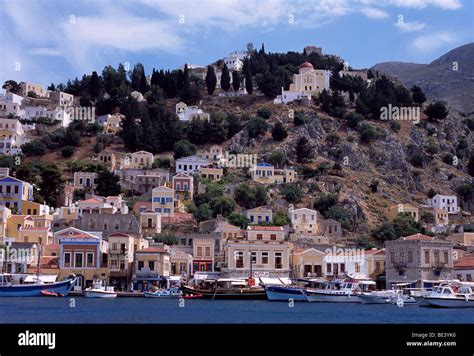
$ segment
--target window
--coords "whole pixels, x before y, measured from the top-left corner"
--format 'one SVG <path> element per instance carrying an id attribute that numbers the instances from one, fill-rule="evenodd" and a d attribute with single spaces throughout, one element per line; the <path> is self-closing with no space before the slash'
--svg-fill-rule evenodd
<path id="1" fill-rule="evenodd" d="M 236 264 L 236 268 L 243 268 L 244 266 L 243 255 L 243 251 L 236 251 L 235 254 Z"/>
<path id="2" fill-rule="evenodd" d="M 346 264 L 342 263 L 340 265 L 340 270 L 341 272 L 345 272 L 345 265 Z"/>
<path id="3" fill-rule="evenodd" d="M 144 267 L 144 261 L 138 261 L 138 270 L 142 270 Z"/>
<path id="4" fill-rule="evenodd" d="M 117 250 L 117 243 L 113 243 L 112 246 L 112 250 Z"/>
<path id="5" fill-rule="evenodd" d="M 205 255 L 206 257 L 210 257 L 210 247 L 205 247 Z"/>
<path id="6" fill-rule="evenodd" d="M 155 262 L 153 261 L 149 261 L 148 264 L 150 271 L 154 271 L 155 269 Z"/>
<path id="7" fill-rule="evenodd" d="M 75 253 L 75 263 L 74 267 L 77 268 L 82 268 L 83 266 L 83 253 Z"/>
<path id="8" fill-rule="evenodd" d="M 282 253 L 280 252 L 276 252 L 275 255 L 275 269 L 281 269 L 283 268 L 282 263 Z"/>
<path id="9" fill-rule="evenodd" d="M 256 240 L 262 240 L 263 239 L 263 235 L 261 234 L 257 234 L 256 238 L 258 239 Z"/>
<path id="10" fill-rule="evenodd" d="M 360 272 L 360 264 L 359 263 L 355 263 L 355 272 L 358 273 Z"/>
<path id="11" fill-rule="evenodd" d="M 268 252 L 262 252 L 261 256 L 262 260 L 262 264 L 268 264 Z"/>
<path id="12" fill-rule="evenodd" d="M 203 247 L 199 246 L 197 248 L 197 257 L 202 257 L 202 248 Z"/>
<path id="13" fill-rule="evenodd" d="M 251 262 L 252 264 L 256 264 L 257 262 L 257 253 L 255 252 L 251 252 Z"/>
<path id="14" fill-rule="evenodd" d="M 395 254 L 396 253 L 392 252 L 390 254 L 390 260 L 392 263 L 395 262 Z"/>
<path id="15" fill-rule="evenodd" d="M 444 262 L 448 264 L 449 262 L 449 255 L 448 251 L 444 251 Z"/>
<path id="16" fill-rule="evenodd" d="M 14 193 L 17 194 L 19 193 L 19 187 L 18 186 L 14 186 Z"/>
<path id="17" fill-rule="evenodd" d="M 270 237 L 271 240 L 276 240 L 276 234 L 271 234 Z"/>
<path id="18" fill-rule="evenodd" d="M 87 259 L 86 264 L 87 262 L 87 267 L 93 267 L 94 259 L 94 253 L 92 252 L 88 252 L 87 255 Z"/>
<path id="19" fill-rule="evenodd" d="M 408 251 L 408 263 L 413 263 L 413 251 Z"/>
<path id="20" fill-rule="evenodd" d="M 425 263 L 430 263 L 430 252 L 429 250 L 425 250 L 424 252 L 425 256 L 424 257 Z"/>
<path id="21" fill-rule="evenodd" d="M 64 267 L 70 267 L 71 263 L 71 253 L 69 252 L 65 252 L 64 255 Z"/>
<path id="22" fill-rule="evenodd" d="M 376 265 L 375 270 L 377 271 L 381 271 L 381 263 L 380 261 L 376 261 Z"/>
<path id="23" fill-rule="evenodd" d="M 328 263 L 327 266 L 327 273 L 331 273 L 332 271 L 332 264 Z"/>

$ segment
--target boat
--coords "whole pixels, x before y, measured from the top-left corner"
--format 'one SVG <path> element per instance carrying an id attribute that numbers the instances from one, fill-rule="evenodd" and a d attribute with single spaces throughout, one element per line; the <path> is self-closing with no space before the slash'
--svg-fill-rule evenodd
<path id="1" fill-rule="evenodd" d="M 2 273 L 0 276 L 0 297 L 30 297 L 43 296 L 42 291 L 48 291 L 60 295 L 67 296 L 77 281 L 75 276 L 71 276 L 65 281 L 50 283 L 46 283 L 39 281 L 29 284 L 16 284 L 10 274 Z"/>
<path id="2" fill-rule="evenodd" d="M 313 288 L 306 288 L 305 291 L 309 302 L 335 302 L 356 303 L 360 303 L 359 295 L 364 292 L 368 292 L 371 288 L 375 286 L 375 282 L 370 280 L 360 280 L 356 281 L 351 279 L 352 280 L 340 280 L 326 281 L 324 280 L 315 282 L 320 286 Z"/>
<path id="3" fill-rule="evenodd" d="M 204 296 L 201 294 L 196 294 L 194 295 L 183 295 L 182 298 L 185 299 L 200 299 Z"/>
<path id="4" fill-rule="evenodd" d="M 461 282 L 457 281 L 446 281 L 439 284 L 439 286 L 434 288 L 430 294 L 424 298 L 422 306 L 445 308 L 474 308 L 474 295 L 473 291 L 474 283 Z"/>
<path id="5" fill-rule="evenodd" d="M 179 288 L 172 288 L 168 289 L 164 289 L 151 292 L 146 291 L 144 294 L 145 297 L 156 298 L 163 298 L 168 299 L 179 298 L 183 295 L 182 294 Z"/>
<path id="6" fill-rule="evenodd" d="M 207 299 L 245 299 L 243 300 L 267 299 L 267 295 L 264 288 L 255 284 L 255 280 L 253 278 L 243 279 L 222 278 L 215 280 L 200 280 L 195 286 L 182 284 L 181 289 L 185 295 L 202 295 L 202 298 Z"/>
<path id="7" fill-rule="evenodd" d="M 390 304 L 392 301 L 397 295 L 396 291 L 394 290 L 382 290 L 380 291 L 364 292 L 359 295 L 358 297 L 362 304 Z"/>
<path id="8" fill-rule="evenodd" d="M 100 281 L 96 281 L 93 286 L 93 287 L 86 288 L 84 292 L 85 297 L 90 298 L 115 298 L 117 297 L 117 293 L 115 292 L 113 287 L 104 287 Z"/>
<path id="9" fill-rule="evenodd" d="M 291 300 L 296 301 L 303 301 L 307 302 L 308 300 L 304 288 L 299 287 L 290 285 L 291 286 L 283 285 L 270 285 L 265 287 L 265 289 L 268 300 L 273 301 L 287 301 Z"/>

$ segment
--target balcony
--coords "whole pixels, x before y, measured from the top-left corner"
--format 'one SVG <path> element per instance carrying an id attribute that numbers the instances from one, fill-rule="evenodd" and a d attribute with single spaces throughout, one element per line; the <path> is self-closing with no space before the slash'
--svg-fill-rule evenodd
<path id="1" fill-rule="evenodd" d="M 447 268 L 447 263 L 445 262 L 441 262 L 437 261 L 439 262 L 432 262 L 431 264 L 431 268 L 439 270 Z"/>
<path id="2" fill-rule="evenodd" d="M 392 261 L 391 263 L 393 268 L 397 270 L 402 270 L 407 268 L 407 262 L 403 261 Z"/>
<path id="3" fill-rule="evenodd" d="M 128 249 L 126 248 L 124 249 L 119 248 L 115 249 L 109 249 L 109 255 L 126 255 L 128 253 Z"/>

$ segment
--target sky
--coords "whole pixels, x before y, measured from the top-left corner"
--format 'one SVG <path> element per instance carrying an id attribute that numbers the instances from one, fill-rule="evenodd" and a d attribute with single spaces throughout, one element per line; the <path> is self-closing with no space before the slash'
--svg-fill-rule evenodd
<path id="1" fill-rule="evenodd" d="M 57 84 L 96 71 L 100 74 L 105 64 L 117 67 L 120 62 L 132 69 L 136 62 L 143 63 L 147 76 L 153 68 L 174 69 L 185 63 L 207 65 L 235 50 L 244 50 L 251 41 L 257 49 L 264 43 L 266 52 L 302 51 L 307 44 L 322 47 L 324 53 L 338 55 L 354 68 L 367 68 L 377 63 L 388 61 L 428 63 L 454 48 L 474 41 L 474 1 L 468 0 L 153 0 L 0 0 L 0 83 L 10 79 L 47 85 L 53 82 Z"/>

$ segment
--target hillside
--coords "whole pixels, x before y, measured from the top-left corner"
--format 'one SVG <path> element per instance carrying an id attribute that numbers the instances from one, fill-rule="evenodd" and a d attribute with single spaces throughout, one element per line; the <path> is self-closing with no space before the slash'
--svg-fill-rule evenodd
<path id="1" fill-rule="evenodd" d="M 454 49 L 428 64 L 420 64 L 397 62 L 387 62 L 376 64 L 372 68 L 388 74 L 397 78 L 406 86 L 410 88 L 414 85 L 420 86 L 430 100 L 442 100 L 448 102 L 451 107 L 461 112 L 469 113 L 474 111 L 474 102 L 473 98 L 474 88 L 474 43 L 470 43 Z M 458 67 L 457 71 L 453 70 L 453 62 L 457 62 Z"/>

